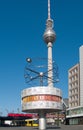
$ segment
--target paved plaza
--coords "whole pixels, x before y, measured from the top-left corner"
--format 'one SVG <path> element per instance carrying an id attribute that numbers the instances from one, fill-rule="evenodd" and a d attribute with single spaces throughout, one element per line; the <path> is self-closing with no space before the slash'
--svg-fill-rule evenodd
<path id="1" fill-rule="evenodd" d="M 54 126 L 50 127 L 52 126 L 47 127 L 47 130 L 83 130 L 83 125 L 62 125 L 58 127 L 56 126 Z M 38 130 L 38 128 L 36 127 L 0 127 L 0 130 Z"/>

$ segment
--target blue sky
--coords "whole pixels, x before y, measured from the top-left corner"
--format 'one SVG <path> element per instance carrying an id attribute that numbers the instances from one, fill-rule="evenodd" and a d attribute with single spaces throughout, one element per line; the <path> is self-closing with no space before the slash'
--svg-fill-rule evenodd
<path id="1" fill-rule="evenodd" d="M 26 58 L 29 57 L 43 57 L 47 58 L 47 47 L 45 43 L 44 42 L 42 37 L 45 30 L 45 26 L 47 17 L 47 0 L 1 0 L 0 3 L 0 114 L 2 111 L 2 115 L 4 115 L 8 113 L 9 112 L 17 112 L 18 108 L 19 108 L 21 112 L 21 92 L 25 87 L 26 89 L 26 85 L 24 77 L 24 68 L 26 64 Z M 79 62 L 79 48 L 83 43 L 83 0 L 51 0 L 51 16 L 54 21 L 54 29 L 56 33 L 57 37 L 55 42 L 53 46 L 53 58 L 56 62 L 59 68 L 59 76 L 60 82 L 56 84 L 56 87 L 58 87 L 62 89 L 63 95 L 64 98 L 68 97 L 68 69 L 72 67 L 74 65 Z"/>

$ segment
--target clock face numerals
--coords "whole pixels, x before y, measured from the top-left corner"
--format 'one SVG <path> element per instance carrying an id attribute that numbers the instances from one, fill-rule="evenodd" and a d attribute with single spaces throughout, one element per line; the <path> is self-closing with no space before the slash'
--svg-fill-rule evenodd
<path id="1" fill-rule="evenodd" d="M 50 60 L 48 60 L 45 58 L 34 58 L 36 59 L 27 58 L 27 63 L 25 67 L 24 73 L 25 81 L 26 82 L 28 86 L 47 86 L 48 84 L 48 80 L 52 81 L 54 83 L 58 82 L 58 68 L 55 62 L 53 60 L 53 63 L 50 62 Z M 50 65 L 51 63 L 53 67 L 53 69 L 48 70 L 48 66 L 49 68 L 48 63 L 48 61 Z M 49 77 L 48 74 L 50 72 L 54 73 L 53 74 L 53 77 Z"/>

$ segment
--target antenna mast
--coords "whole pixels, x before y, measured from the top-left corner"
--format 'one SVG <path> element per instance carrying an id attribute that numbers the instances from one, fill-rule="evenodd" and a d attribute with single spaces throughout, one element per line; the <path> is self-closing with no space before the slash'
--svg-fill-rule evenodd
<path id="1" fill-rule="evenodd" d="M 48 0 L 48 19 L 50 19 L 50 0 Z"/>

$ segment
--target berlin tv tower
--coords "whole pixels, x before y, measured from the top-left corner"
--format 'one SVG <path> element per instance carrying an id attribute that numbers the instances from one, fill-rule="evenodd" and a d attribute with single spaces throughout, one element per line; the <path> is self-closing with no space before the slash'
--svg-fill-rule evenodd
<path id="1" fill-rule="evenodd" d="M 49 80 L 53 77 L 53 73 L 52 69 L 53 71 L 52 60 L 52 47 L 54 42 L 56 38 L 56 35 L 53 29 L 53 20 L 51 19 L 50 8 L 50 0 L 48 0 L 48 18 L 46 22 L 46 29 L 43 36 L 45 42 L 46 42 L 48 49 L 48 78 L 49 76 L 48 81 L 48 87 L 53 87 L 53 83 L 52 80 Z"/>

